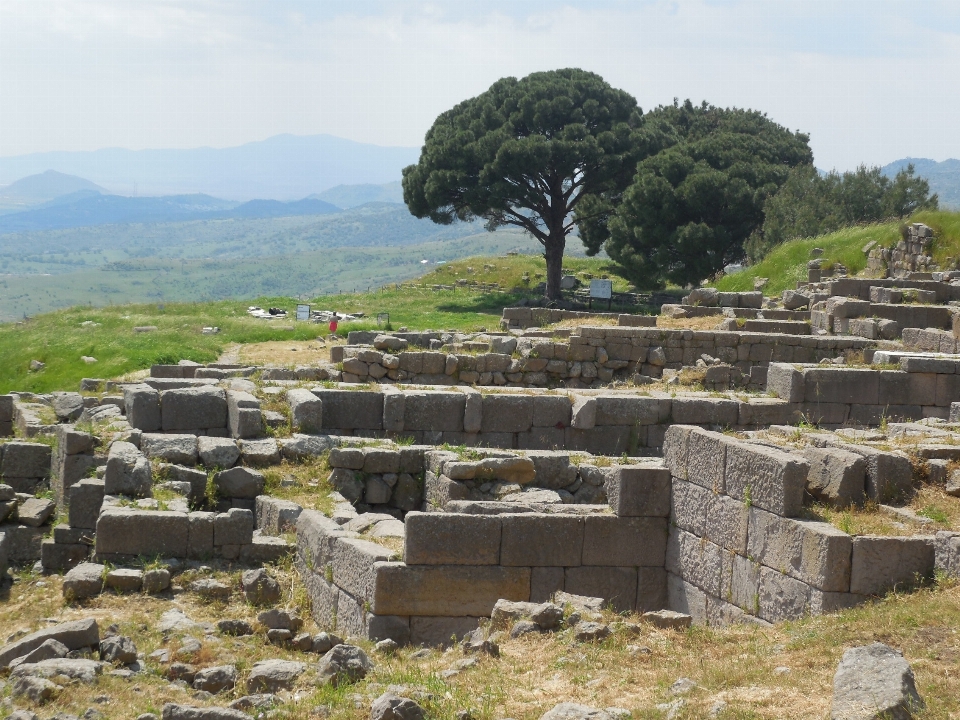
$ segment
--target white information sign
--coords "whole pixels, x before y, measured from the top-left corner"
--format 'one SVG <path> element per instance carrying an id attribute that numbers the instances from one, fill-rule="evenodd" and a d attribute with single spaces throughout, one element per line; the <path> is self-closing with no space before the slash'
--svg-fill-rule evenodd
<path id="1" fill-rule="evenodd" d="M 311 316 L 310 313 L 310 305 L 304 304 L 298 304 L 296 310 L 296 321 L 309 321 Z"/>
<path id="2" fill-rule="evenodd" d="M 596 299 L 612 299 L 612 280 L 596 279 L 592 279 L 590 285 L 590 297 Z"/>

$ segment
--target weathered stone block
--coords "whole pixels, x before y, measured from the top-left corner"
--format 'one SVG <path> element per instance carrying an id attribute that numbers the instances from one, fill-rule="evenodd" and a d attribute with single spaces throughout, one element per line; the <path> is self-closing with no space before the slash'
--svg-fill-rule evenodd
<path id="1" fill-rule="evenodd" d="M 161 416 L 160 395 L 158 391 L 146 384 L 136 384 L 123 386 L 123 394 L 127 420 L 131 426 L 147 433 L 161 429 L 162 420 Z"/>
<path id="2" fill-rule="evenodd" d="M 363 601 L 369 601 L 374 595 L 376 584 L 376 574 L 374 570 L 374 563 L 391 560 L 393 553 L 383 546 L 364 540 L 340 537 L 332 545 L 331 558 L 333 573 L 333 580 L 342 590 Z M 410 613 L 387 611 L 377 608 L 371 611 L 384 615 L 405 615 Z"/>
<path id="3" fill-rule="evenodd" d="M 605 486 L 609 503 L 615 514 L 621 517 L 655 516 L 666 517 L 670 511 L 670 470 L 651 464 L 629 466 L 621 465 L 612 468 L 608 471 Z"/>
<path id="4" fill-rule="evenodd" d="M 703 536 L 724 548 L 733 552 L 742 554 L 746 553 L 749 521 L 749 508 L 743 503 L 728 496 L 711 494 L 708 498 L 705 521 L 703 527 Z"/>
<path id="5" fill-rule="evenodd" d="M 445 513 L 428 513 L 410 512 L 405 519 L 404 560 L 408 565 L 497 565 L 500 558 L 501 522 L 499 517 Z"/>
<path id="6" fill-rule="evenodd" d="M 459 392 L 406 392 L 405 396 L 403 422 L 404 431 L 434 431 L 457 432 L 463 431 L 464 414 L 466 398 L 464 394 Z"/>
<path id="7" fill-rule="evenodd" d="M 482 413 L 481 432 L 488 433 L 513 433 L 529 431 L 533 423 L 534 403 L 532 397 L 525 395 L 507 395 L 489 394 L 482 397 Z"/>
<path id="8" fill-rule="evenodd" d="M 199 459 L 206 468 L 230 468 L 236 463 L 240 456 L 240 451 L 235 441 L 229 438 L 201 436 L 197 439 Z"/>
<path id="9" fill-rule="evenodd" d="M 50 476 L 51 468 L 52 448 L 47 444 L 18 441 L 11 441 L 2 444 L 2 460 L 0 460 L 0 474 L 5 478 L 46 478 Z"/>
<path id="10" fill-rule="evenodd" d="M 674 574 L 695 585 L 710 595 L 720 596 L 724 583 L 724 552 L 719 546 L 679 529 L 673 528 L 670 532 L 666 546 L 665 565 L 667 572 Z"/>
<path id="11" fill-rule="evenodd" d="M 619 517 L 607 515 L 588 515 L 585 519 L 582 561 L 582 565 L 599 566 L 662 566 L 664 561 L 667 536 L 667 523 L 665 518 L 645 517 Z M 577 590 L 567 590 L 577 594 Z"/>
<path id="12" fill-rule="evenodd" d="M 294 428 L 305 433 L 320 433 L 323 429 L 323 403 L 318 397 L 308 390 L 300 388 L 295 388 L 287 391 L 286 396 L 291 412 L 291 421 Z"/>
<path id="13" fill-rule="evenodd" d="M 935 537 L 935 569 L 952 577 L 960 577 L 960 533 L 945 531 L 939 531 Z"/>
<path id="14" fill-rule="evenodd" d="M 851 505 L 862 505 L 865 499 L 866 462 L 861 456 L 839 449 L 824 449 L 811 447 L 803 449 L 802 454 L 811 466 L 807 476 L 806 490 L 813 496 L 837 508 L 845 508 Z"/>
<path id="15" fill-rule="evenodd" d="M 571 567 L 580 565 L 583 551 L 584 517 L 532 513 L 501 516 L 502 527 L 500 563 L 505 566 L 558 566 Z"/>
<path id="16" fill-rule="evenodd" d="M 437 646 L 448 646 L 457 644 L 464 636 L 477 628 L 481 619 L 477 617 L 427 617 L 410 617 L 410 643 L 414 645 Z"/>
<path id="17" fill-rule="evenodd" d="M 767 370 L 767 382 L 766 387 L 767 391 L 777 397 L 792 403 L 804 402 L 804 380 L 803 373 L 792 364 L 784 363 L 770 363 Z"/>
<path id="18" fill-rule="evenodd" d="M 165 390 L 161 395 L 161 426 L 164 431 L 193 430 L 200 428 L 227 428 L 227 401 L 225 391 L 212 385 Z"/>
<path id="19" fill-rule="evenodd" d="M 811 587 L 804 583 L 767 567 L 760 567 L 759 601 L 759 617 L 769 622 L 777 622 L 802 618 L 809 611 Z"/>
<path id="20" fill-rule="evenodd" d="M 225 513 L 217 513 L 214 519 L 214 549 L 222 546 L 245 545 L 251 543 L 254 529 L 254 514 L 249 510 L 238 508 L 233 508 Z"/>
<path id="21" fill-rule="evenodd" d="M 720 493 L 725 492 L 725 483 L 726 457 L 731 441 L 720 433 L 706 431 L 699 428 L 691 428 L 687 438 L 687 446 L 686 479 L 697 484 Z"/>
<path id="22" fill-rule="evenodd" d="M 323 427 L 329 429 L 342 429 L 383 430 L 383 395 L 378 392 L 370 392 L 358 390 L 345 390 L 321 388 L 313 388 L 311 391 L 323 402 Z M 402 357 L 412 354 L 404 353 Z"/>
<path id="23" fill-rule="evenodd" d="M 78 482 L 70 488 L 68 493 L 69 497 L 68 514 L 69 523 L 72 527 L 92 530 L 96 529 L 97 523 L 105 492 L 103 480 L 93 479 L 85 479 Z"/>
<path id="24" fill-rule="evenodd" d="M 805 460 L 771 448 L 739 442 L 731 441 L 726 443 L 725 466 L 726 493 L 733 497 L 785 517 L 796 516 L 800 513 L 809 465 Z"/>
<path id="25" fill-rule="evenodd" d="M 705 624 L 707 620 L 707 595 L 701 589 L 672 573 L 667 572 L 667 606 L 673 611 L 690 615 L 695 624 Z"/>
<path id="26" fill-rule="evenodd" d="M 215 474 L 213 480 L 219 496 L 225 498 L 255 498 L 263 493 L 265 479 L 262 473 L 245 467 L 235 467 L 227 470 L 223 470 Z"/>
<path id="27" fill-rule="evenodd" d="M 239 442 L 241 456 L 246 464 L 258 467 L 264 467 L 279 463 L 280 459 L 279 448 L 275 439 L 271 438 L 265 438 L 261 439 L 241 439 Z"/>
<path id="28" fill-rule="evenodd" d="M 302 510 L 301 506 L 291 501 L 272 497 L 267 495 L 257 495 L 255 504 L 256 524 L 257 529 L 268 535 L 276 536 L 282 533 L 294 530 L 298 518 Z"/>
<path id="29" fill-rule="evenodd" d="M 848 403 L 873 405 L 879 403 L 879 375 L 875 370 L 851 368 L 811 368 L 804 371 L 804 398 L 806 402 Z"/>
<path id="30" fill-rule="evenodd" d="M 152 470 L 149 461 L 142 455 L 137 447 L 130 443 L 118 441 L 111 444 L 104 475 L 105 493 L 111 495 L 125 495 L 133 497 L 147 497 L 151 496 L 152 478 Z"/>
<path id="31" fill-rule="evenodd" d="M 141 452 L 148 458 L 181 465 L 195 465 L 198 458 L 198 443 L 196 435 L 186 434 L 175 434 L 143 433 L 141 438 L 140 447 Z"/>
<path id="32" fill-rule="evenodd" d="M 370 610 L 376 614 L 411 616 L 411 628 L 413 632 L 413 616 L 489 617 L 498 599 L 529 601 L 531 572 L 529 567 L 477 566 L 408 566 L 401 563 L 381 562 L 374 567 L 375 587 Z M 412 631 L 411 642 L 417 642 Z"/>
<path id="33" fill-rule="evenodd" d="M 213 556 L 214 550 L 214 530 L 216 513 L 210 512 L 190 512 L 188 518 L 187 557 L 193 559 L 207 559 Z"/>
<path id="34" fill-rule="evenodd" d="M 188 537 L 188 513 L 159 511 L 143 511 L 114 507 L 105 510 L 99 517 L 96 527 L 96 551 L 98 555 L 141 555 L 149 557 L 185 557 Z"/>
<path id="35" fill-rule="evenodd" d="M 563 428 L 570 426 L 572 407 L 569 396 L 551 396 L 543 395 L 533 397 L 533 408 L 532 423 L 533 427 Z"/>
<path id="36" fill-rule="evenodd" d="M 370 474 L 397 473 L 400 471 L 400 456 L 399 452 L 395 450 L 373 448 L 369 447 L 363 449 L 364 462 L 363 460 L 362 472 Z"/>
<path id="37" fill-rule="evenodd" d="M 897 587 L 910 587 L 933 573 L 935 558 L 935 539 L 931 536 L 897 537 L 859 536 L 852 540 L 852 554 L 850 592 L 865 595 L 878 595 Z"/>
<path id="38" fill-rule="evenodd" d="M 564 590 L 569 593 L 591 597 L 600 597 L 617 612 L 632 612 L 636 609 L 638 584 L 636 567 L 580 566 L 565 569 L 565 579 Z"/>

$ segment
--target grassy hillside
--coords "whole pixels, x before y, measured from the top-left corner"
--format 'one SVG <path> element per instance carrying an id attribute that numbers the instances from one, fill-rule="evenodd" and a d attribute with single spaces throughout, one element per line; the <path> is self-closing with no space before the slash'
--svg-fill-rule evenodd
<path id="1" fill-rule="evenodd" d="M 848 228 L 818 237 L 792 241 L 782 244 L 769 253 L 762 262 L 741 272 L 723 277 L 715 285 L 722 291 L 752 291 L 755 277 L 767 277 L 769 281 L 763 292 L 777 295 L 785 289 L 795 288 L 797 282 L 806 280 L 807 275 L 806 264 L 811 258 L 810 251 L 816 247 L 824 249 L 822 260 L 826 263 L 843 263 L 852 275 L 866 269 L 867 257 L 861 250 L 869 241 L 875 241 L 886 248 L 895 245 L 900 238 L 898 221 Z M 935 229 L 936 239 L 934 246 L 934 259 L 943 266 L 949 258 L 960 258 L 960 212 L 919 212 L 907 222 L 923 222 Z"/>
<path id="2" fill-rule="evenodd" d="M 199 362 L 214 361 L 228 344 L 262 342 L 274 340 L 308 340 L 328 333 L 327 325 L 251 319 L 245 312 L 248 304 L 286 308 L 292 315 L 298 300 L 287 296 L 238 301 L 120 305 L 96 308 L 81 306 L 38 315 L 27 321 L 0 325 L 0 394 L 14 390 L 46 391 L 75 388 L 82 377 L 113 377 L 160 363 L 189 359 Z M 393 328 L 474 330 L 497 327 L 502 308 L 528 293 L 521 277 L 529 272 L 532 286 L 537 284 L 536 274 L 544 272 L 544 260 L 537 255 L 475 257 L 441 266 L 418 281 L 371 292 L 322 295 L 310 301 L 312 308 L 365 313 L 371 321 L 341 325 L 339 333 L 375 327 L 377 313 L 388 313 Z M 434 284 L 454 285 L 458 276 L 501 285 L 505 292 L 484 292 L 468 287 L 436 291 L 428 287 Z M 566 264 L 573 272 L 608 273 L 605 260 L 572 258 Z M 277 282 L 290 281 L 311 268 L 288 268 L 284 277 L 277 268 Z M 28 370 L 31 359 L 46 362 L 46 368 L 36 373 Z M 158 331 L 134 334 L 134 326 L 156 325 Z M 201 335 L 203 326 L 220 326 L 218 335 Z M 95 365 L 82 362 L 81 356 L 97 357 Z M 625 287 L 626 282 L 616 277 L 614 287 Z M 418 255 L 410 259 L 419 266 Z M 470 274 L 466 268 L 473 267 L 477 272 Z"/>

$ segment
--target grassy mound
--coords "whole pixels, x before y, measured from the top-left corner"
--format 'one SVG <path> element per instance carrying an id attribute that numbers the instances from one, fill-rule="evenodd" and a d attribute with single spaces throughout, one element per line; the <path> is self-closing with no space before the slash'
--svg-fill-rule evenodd
<path id="1" fill-rule="evenodd" d="M 24 322 L 0 324 L 0 393 L 18 390 L 41 392 L 76 388 L 82 377 L 112 378 L 160 363 L 173 363 L 186 358 L 201 363 L 215 361 L 229 344 L 287 340 L 309 340 L 328 333 L 328 326 L 292 321 L 297 300 L 289 297 L 266 297 L 248 301 L 123 305 L 95 308 L 80 306 L 39 315 Z M 502 308 L 531 293 L 546 270 L 542 256 L 514 255 L 499 257 L 476 257 L 439 266 L 419 279 L 403 285 L 391 285 L 370 293 L 329 295 L 310 300 L 311 307 L 350 313 L 363 312 L 371 320 L 340 325 L 339 334 L 344 335 L 350 330 L 377 328 L 377 315 L 387 313 L 392 328 L 480 330 L 497 328 Z M 574 273 L 609 274 L 608 261 L 571 257 L 564 266 Z M 287 309 L 291 319 L 268 321 L 251 318 L 245 313 L 249 304 Z M 501 285 L 502 291 L 484 291 L 474 286 L 456 286 L 456 279 Z M 37 372 L 29 371 L 30 360 L 45 362 L 46 368 Z M 216 335 L 202 335 L 204 326 L 218 326 L 222 331 Z M 611 275 L 615 289 L 625 290 L 627 282 Z M 157 326 L 151 333 L 134 333 L 136 326 Z M 453 290 L 433 290 L 430 285 L 454 286 Z M 97 358 L 96 364 L 86 364 L 81 356 Z"/>
<path id="2" fill-rule="evenodd" d="M 824 250 L 822 257 L 824 264 L 842 263 L 852 275 L 864 271 L 868 260 L 862 249 L 869 241 L 876 241 L 881 247 L 891 247 L 900 240 L 899 222 L 884 223 L 847 228 L 822 236 L 791 241 L 776 247 L 759 263 L 742 271 L 719 279 L 715 286 L 722 291 L 753 291 L 754 278 L 762 277 L 770 279 L 763 291 L 769 295 L 776 295 L 787 289 L 794 289 L 797 282 L 805 281 L 807 276 L 806 265 L 812 249 L 818 247 Z M 911 217 L 907 222 L 923 222 L 934 229 L 936 237 L 933 255 L 935 260 L 944 267 L 949 259 L 960 257 L 960 213 L 944 212 L 922 212 Z"/>

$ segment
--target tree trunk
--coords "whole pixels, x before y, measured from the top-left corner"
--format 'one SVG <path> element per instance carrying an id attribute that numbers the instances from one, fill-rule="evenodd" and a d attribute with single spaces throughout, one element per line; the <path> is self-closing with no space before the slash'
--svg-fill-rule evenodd
<path id="1" fill-rule="evenodd" d="M 565 246 L 565 235 L 560 231 L 552 231 L 545 244 L 546 276 L 546 288 L 545 297 L 550 300 L 561 300 L 561 289 L 560 285 L 562 274 L 562 263 Z"/>

